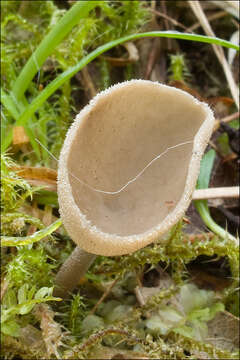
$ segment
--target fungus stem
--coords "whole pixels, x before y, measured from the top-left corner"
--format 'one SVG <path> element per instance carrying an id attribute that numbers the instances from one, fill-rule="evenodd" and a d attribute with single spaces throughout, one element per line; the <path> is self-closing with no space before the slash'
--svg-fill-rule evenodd
<path id="1" fill-rule="evenodd" d="M 53 294 L 58 297 L 66 298 L 79 282 L 79 281 L 84 275 L 96 257 L 96 255 L 88 253 L 77 246 L 73 252 L 63 264 L 57 274 L 55 281 L 55 288 Z"/>

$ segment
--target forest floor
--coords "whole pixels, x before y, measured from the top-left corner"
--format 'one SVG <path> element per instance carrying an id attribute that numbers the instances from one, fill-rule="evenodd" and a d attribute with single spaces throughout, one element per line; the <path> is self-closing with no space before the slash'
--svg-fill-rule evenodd
<path id="1" fill-rule="evenodd" d="M 239 247 L 237 243 L 239 231 L 239 199 L 226 196 L 192 202 L 183 219 L 168 232 L 168 246 L 162 245 L 161 240 L 129 255 L 110 257 L 98 256 L 67 300 L 53 296 L 54 281 L 58 270 L 76 246 L 61 223 L 57 195 L 57 161 L 68 129 L 81 109 L 99 92 L 119 82 L 134 79 L 143 79 L 160 82 L 184 90 L 210 106 L 215 115 L 215 126 L 202 163 L 201 175 L 209 188 L 222 187 L 226 188 L 239 186 L 239 111 L 237 102 L 239 81 L 239 53 L 232 48 L 177 37 L 141 37 L 110 48 L 75 71 L 74 68 L 92 52 L 110 42 L 133 34 L 154 31 L 170 31 L 215 37 L 238 44 L 239 32 L 239 1 L 83 1 L 82 9 L 77 9 L 78 1 L 1 1 L 1 87 L 2 142 L 1 165 L 1 300 L 2 304 L 1 325 L 1 359 L 230 359 L 239 359 Z M 72 9 L 72 16 L 61 26 L 61 21 Z M 200 176 L 198 185 L 203 188 Z M 51 31 L 55 36 L 47 38 Z"/>

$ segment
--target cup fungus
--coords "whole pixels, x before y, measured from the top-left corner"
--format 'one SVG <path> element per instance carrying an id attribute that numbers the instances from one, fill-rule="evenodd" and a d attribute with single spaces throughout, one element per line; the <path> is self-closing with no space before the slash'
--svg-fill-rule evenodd
<path id="1" fill-rule="evenodd" d="M 131 80 L 113 86 L 97 95 L 77 116 L 75 121 L 68 132 L 60 155 L 58 177 L 58 191 L 60 212 L 65 228 L 78 246 L 64 264 L 57 275 L 55 294 L 63 296 L 74 287 L 97 255 L 113 256 L 131 253 L 161 238 L 183 215 L 190 203 L 197 179 L 200 165 L 200 161 L 212 132 L 214 121 L 213 113 L 208 106 L 182 90 L 154 82 L 143 80 Z"/>

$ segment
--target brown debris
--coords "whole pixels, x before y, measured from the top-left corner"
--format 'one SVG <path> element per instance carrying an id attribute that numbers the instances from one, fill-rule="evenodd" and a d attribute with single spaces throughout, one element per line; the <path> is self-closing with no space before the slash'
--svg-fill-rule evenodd
<path id="1" fill-rule="evenodd" d="M 239 349 L 239 332 L 240 328 L 239 323 L 239 319 L 230 313 L 226 311 L 222 312 L 219 312 L 214 319 L 208 322 L 208 328 L 209 336 L 207 340 L 209 342 L 216 347 L 221 349 L 230 351 L 231 352 L 235 350 Z"/>
<path id="2" fill-rule="evenodd" d="M 35 314 L 36 318 L 40 321 L 40 327 L 42 331 L 42 336 L 45 343 L 45 345 L 47 349 L 48 356 L 51 356 L 53 354 L 59 359 L 61 358 L 59 352 L 58 353 L 58 348 L 63 345 L 62 341 L 63 337 L 66 333 L 64 334 L 62 331 L 61 325 L 57 323 L 54 319 L 55 314 L 51 309 L 49 305 L 45 304 L 40 304 L 35 306 Z"/>
<path id="3" fill-rule="evenodd" d="M 198 286 L 199 288 L 207 290 L 212 290 L 216 292 L 220 292 L 224 290 L 226 288 L 230 286 L 232 281 L 230 279 L 217 276 L 211 274 L 202 268 L 202 266 L 198 265 L 191 265 L 191 268 L 189 268 L 189 272 L 192 278 L 192 282 Z"/>
<path id="4" fill-rule="evenodd" d="M 97 91 L 90 75 L 87 66 L 86 66 L 80 71 L 82 72 L 77 73 L 75 77 L 81 82 L 87 95 L 89 99 L 93 98 L 97 93 Z"/>
<path id="5" fill-rule="evenodd" d="M 29 347 L 35 352 L 42 355 L 41 356 L 42 358 L 43 354 L 46 354 L 46 349 L 42 336 L 41 331 L 29 324 L 23 328 L 21 328 L 20 335 L 20 339 L 23 343 L 25 345 L 28 347 Z"/>
<path id="6" fill-rule="evenodd" d="M 128 64 L 137 62 L 139 59 L 138 49 L 137 48 L 133 42 L 127 42 L 121 45 L 124 46 L 128 52 L 128 56 L 127 58 L 121 57 L 123 58 L 119 58 L 107 56 L 103 56 L 104 59 L 110 62 L 112 66 L 121 67 L 125 66 Z"/>
<path id="7" fill-rule="evenodd" d="M 111 360 L 117 359 L 119 360 L 142 359 L 140 360 L 146 359 L 150 359 L 148 358 L 146 353 L 141 353 L 130 350 L 122 350 L 111 348 L 107 346 L 103 346 L 99 344 L 90 352 L 88 359 Z"/>
<path id="8" fill-rule="evenodd" d="M 184 91 L 185 91 L 190 94 L 196 98 L 201 101 L 205 101 L 206 103 L 206 99 L 205 99 L 199 94 L 197 90 L 193 89 L 188 86 L 182 81 L 176 80 L 172 80 L 168 85 L 175 87 Z"/>
<path id="9" fill-rule="evenodd" d="M 43 186 L 46 190 L 55 191 L 57 190 L 57 171 L 49 168 L 43 167 L 35 167 L 22 166 L 18 167 L 13 167 L 12 170 L 16 171 L 19 176 L 27 180 L 31 185 L 36 186 Z"/>
<path id="10" fill-rule="evenodd" d="M 26 147 L 29 143 L 30 141 L 28 136 L 27 135 L 23 126 L 14 126 L 13 129 L 13 141 L 12 139 L 13 147 L 16 149 L 21 149 L 25 152 L 26 151 Z"/>

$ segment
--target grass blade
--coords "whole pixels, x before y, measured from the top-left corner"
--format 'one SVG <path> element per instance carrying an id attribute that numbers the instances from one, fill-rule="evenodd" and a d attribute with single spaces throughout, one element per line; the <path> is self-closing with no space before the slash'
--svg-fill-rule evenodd
<path id="1" fill-rule="evenodd" d="M 44 38 L 30 58 L 22 70 L 15 83 L 12 90 L 13 94 L 18 101 L 27 89 L 29 85 L 33 78 L 49 55 L 53 52 L 54 49 L 64 38 L 79 21 L 81 19 L 86 17 L 90 10 L 94 8 L 98 3 L 98 1 L 77 1 L 56 25 Z"/>
<path id="2" fill-rule="evenodd" d="M 57 229 L 62 225 L 62 221 L 59 219 L 49 226 L 43 229 L 36 232 L 32 235 L 24 237 L 18 237 L 2 236 L 1 241 L 1 246 L 15 246 L 32 244 L 39 241 L 43 238 L 49 235 Z"/>
<path id="3" fill-rule="evenodd" d="M 32 102 L 21 114 L 17 121 L 17 125 L 21 125 L 24 126 L 28 120 L 39 107 L 62 85 L 79 71 L 85 66 L 97 57 L 108 50 L 114 47 L 127 41 L 148 37 L 156 37 L 173 38 L 191 41 L 206 42 L 204 43 L 215 44 L 220 45 L 229 48 L 233 48 L 239 51 L 239 46 L 237 46 L 228 41 L 222 39 L 201 35 L 191 34 L 187 34 L 179 32 L 173 31 L 155 31 L 153 32 L 149 32 L 129 35 L 110 42 L 99 47 L 86 56 L 75 65 L 67 70 L 61 74 L 46 87 Z M 11 135 L 4 140 L 2 148 L 5 150 L 11 142 Z"/>
<path id="4" fill-rule="evenodd" d="M 228 239 L 234 241 L 236 244 L 237 239 L 230 234 L 225 230 L 217 224 L 215 222 L 212 218 L 209 210 L 207 200 L 194 200 L 194 204 L 202 219 L 206 226 L 215 233 L 223 239 Z M 197 183 L 197 189 L 201 189 L 208 188 L 209 183 L 212 169 L 214 162 L 216 154 L 214 150 L 212 149 L 205 154 L 201 162 L 200 172 Z"/>

